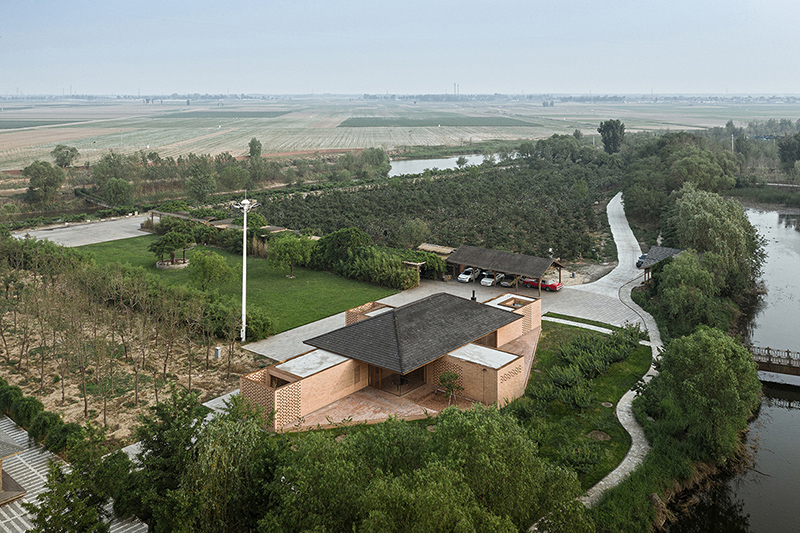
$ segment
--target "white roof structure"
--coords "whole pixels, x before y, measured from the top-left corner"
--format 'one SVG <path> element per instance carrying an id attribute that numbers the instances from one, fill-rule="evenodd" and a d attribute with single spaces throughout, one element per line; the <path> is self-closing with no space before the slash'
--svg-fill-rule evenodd
<path id="1" fill-rule="evenodd" d="M 511 362 L 520 356 L 512 354 L 476 344 L 469 344 L 449 353 L 453 357 L 466 361 L 472 362 L 495 370 L 500 368 Z"/>
<path id="2" fill-rule="evenodd" d="M 486 305 L 507 311 L 517 307 L 521 307 L 537 300 L 537 298 L 525 296 L 513 293 L 505 293 L 483 303 Z"/>
<path id="3" fill-rule="evenodd" d="M 320 349 L 316 349 L 304 354 L 298 356 L 276 366 L 275 368 L 289 373 L 301 378 L 304 378 L 348 360 L 348 358 Z"/>

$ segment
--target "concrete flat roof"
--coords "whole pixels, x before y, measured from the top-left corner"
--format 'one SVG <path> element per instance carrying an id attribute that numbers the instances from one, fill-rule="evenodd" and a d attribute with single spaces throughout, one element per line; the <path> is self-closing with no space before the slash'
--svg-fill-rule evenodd
<path id="1" fill-rule="evenodd" d="M 379 315 L 392 310 L 395 308 L 391 306 L 385 306 L 378 309 L 365 313 L 365 316 L 371 317 Z"/>
<path id="2" fill-rule="evenodd" d="M 320 349 L 315 349 L 310 352 L 296 357 L 274 367 L 299 377 L 304 378 L 348 360 L 348 358 Z"/>
<path id="3" fill-rule="evenodd" d="M 534 297 L 524 296 L 513 293 L 504 293 L 483 303 L 485 304 L 499 309 L 508 310 L 506 311 L 514 309 L 506 305 L 502 305 L 503 303 L 513 299 L 529 303 L 538 300 Z"/>
<path id="4" fill-rule="evenodd" d="M 453 357 L 478 364 L 493 369 L 499 369 L 519 357 L 519 356 L 476 344 L 470 344 L 448 353 Z"/>

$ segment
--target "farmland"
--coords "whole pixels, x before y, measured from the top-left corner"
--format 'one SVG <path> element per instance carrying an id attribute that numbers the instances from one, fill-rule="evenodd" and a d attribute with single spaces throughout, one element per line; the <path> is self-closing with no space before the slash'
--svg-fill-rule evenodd
<path id="1" fill-rule="evenodd" d="M 241 100 L 180 100 L 104 100 L 4 101 L 0 102 L 0 170 L 20 169 L 37 159 L 50 160 L 49 152 L 58 144 L 74 145 L 81 153 L 78 163 L 94 162 L 112 150 L 118 152 L 156 151 L 163 157 L 184 155 L 190 152 L 215 155 L 226 151 L 236 156 L 245 155 L 249 139 L 256 137 L 262 142 L 264 155 L 378 147 L 390 150 L 400 147 L 448 145 L 463 146 L 486 140 L 539 139 L 580 129 L 585 134 L 595 134 L 598 123 L 609 118 L 622 119 L 629 131 L 678 130 L 721 126 L 731 119 L 744 126 L 750 120 L 800 117 L 800 103 L 784 103 L 767 100 L 739 101 L 692 100 L 673 102 L 639 100 L 631 103 L 559 102 L 553 107 L 542 107 L 541 101 L 505 99 L 494 101 L 420 102 L 410 100 L 364 100 L 357 97 L 308 97 Z"/>

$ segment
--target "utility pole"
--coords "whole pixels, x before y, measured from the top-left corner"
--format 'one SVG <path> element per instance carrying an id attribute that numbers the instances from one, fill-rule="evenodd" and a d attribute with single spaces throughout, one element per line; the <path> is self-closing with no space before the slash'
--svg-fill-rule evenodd
<path id="1" fill-rule="evenodd" d="M 242 323 L 240 335 L 242 343 L 246 341 L 246 292 L 247 270 L 247 213 L 253 209 L 259 206 L 258 202 L 251 202 L 245 198 L 242 202 L 234 205 L 235 208 L 243 210 L 243 256 L 242 279 Z"/>

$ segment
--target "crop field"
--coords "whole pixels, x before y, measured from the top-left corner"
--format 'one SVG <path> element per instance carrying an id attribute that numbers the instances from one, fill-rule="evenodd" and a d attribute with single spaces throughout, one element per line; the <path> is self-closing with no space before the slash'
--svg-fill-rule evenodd
<path id="1" fill-rule="evenodd" d="M 483 126 L 535 126 L 536 124 L 508 117 L 474 117 L 454 115 L 441 116 L 424 119 L 401 117 L 355 117 L 349 118 L 342 122 L 338 127 L 439 127 L 444 126 L 448 127 Z"/>
<path id="2" fill-rule="evenodd" d="M 741 126 L 752 120 L 800 119 L 800 103 L 777 103 L 766 101 L 739 103 L 713 101 L 698 103 L 661 101 L 622 103 L 596 103 L 558 102 L 552 107 L 542 107 L 541 102 L 520 100 L 445 102 L 418 102 L 403 100 L 367 100 L 344 97 L 318 97 L 259 100 L 197 100 L 156 100 L 146 104 L 144 100 L 43 101 L 39 103 L 0 101 L 0 170 L 21 169 L 37 159 L 50 160 L 49 152 L 58 144 L 74 145 L 81 153 L 78 164 L 95 161 L 111 150 L 119 152 L 156 151 L 163 157 L 184 155 L 190 152 L 215 155 L 226 151 L 236 156 L 247 154 L 249 140 L 255 136 L 261 141 L 263 155 L 379 147 L 389 150 L 410 146 L 467 145 L 487 140 L 515 140 L 545 138 L 555 133 L 568 134 L 579 128 L 585 135 L 595 135 L 599 122 L 612 118 L 623 120 L 628 131 L 677 130 L 722 126 L 731 119 Z"/>

